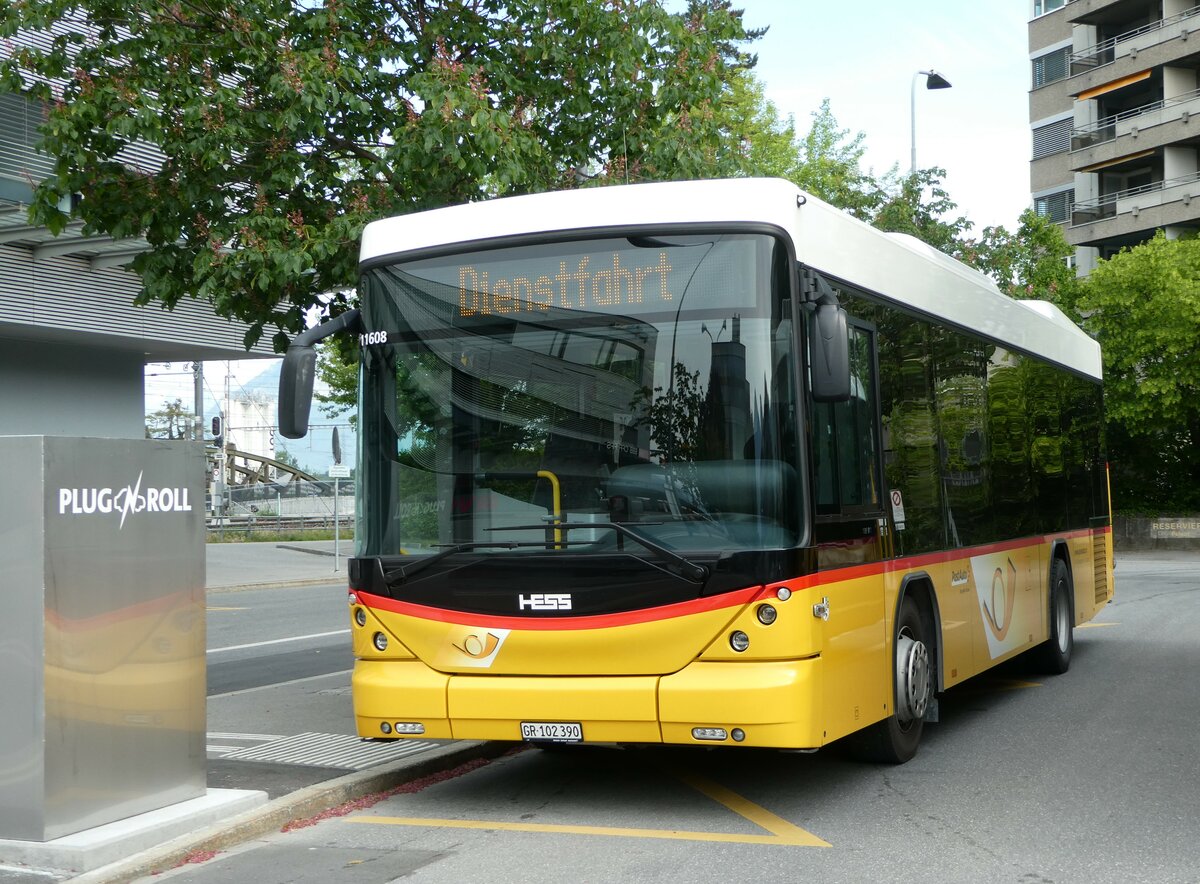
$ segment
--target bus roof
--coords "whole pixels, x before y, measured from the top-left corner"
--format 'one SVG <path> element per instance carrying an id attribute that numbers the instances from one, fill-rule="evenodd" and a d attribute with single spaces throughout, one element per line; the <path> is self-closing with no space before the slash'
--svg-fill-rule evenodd
<path id="1" fill-rule="evenodd" d="M 626 185 L 553 192 L 491 200 L 390 218 L 369 224 L 363 234 L 359 261 L 365 263 L 455 245 L 474 248 L 497 245 L 508 237 L 585 233 L 650 225 L 704 224 L 717 226 L 743 223 L 776 226 L 790 237 L 798 260 L 836 282 L 866 291 L 926 315 L 978 333 L 1017 350 L 1037 355 L 1093 378 L 1102 378 L 1100 346 L 1048 302 L 1014 300 L 1004 295 L 989 278 L 909 235 L 881 232 L 780 179 L 727 179 Z"/>

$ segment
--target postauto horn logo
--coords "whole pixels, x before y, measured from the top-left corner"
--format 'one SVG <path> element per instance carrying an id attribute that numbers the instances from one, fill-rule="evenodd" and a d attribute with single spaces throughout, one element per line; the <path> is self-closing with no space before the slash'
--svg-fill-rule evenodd
<path id="1" fill-rule="evenodd" d="M 189 489 L 185 487 L 148 487 L 142 491 L 143 472 L 139 473 L 136 483 L 120 488 L 60 488 L 58 492 L 59 514 L 87 515 L 96 514 L 119 514 L 121 529 L 129 515 L 143 513 L 190 512 Z"/>

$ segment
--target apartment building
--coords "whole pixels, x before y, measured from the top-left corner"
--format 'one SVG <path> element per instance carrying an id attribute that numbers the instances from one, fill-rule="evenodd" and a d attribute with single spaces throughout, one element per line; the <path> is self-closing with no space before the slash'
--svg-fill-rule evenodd
<path id="1" fill-rule="evenodd" d="M 1192 0 L 1034 0 L 1028 36 L 1031 64 L 1030 118 L 1032 133 L 1031 189 L 1035 211 L 1063 225 L 1067 240 L 1076 247 L 1077 270 L 1084 275 L 1100 260 L 1149 238 L 1160 228 L 1170 237 L 1200 228 L 1200 82 L 1200 7 Z"/>

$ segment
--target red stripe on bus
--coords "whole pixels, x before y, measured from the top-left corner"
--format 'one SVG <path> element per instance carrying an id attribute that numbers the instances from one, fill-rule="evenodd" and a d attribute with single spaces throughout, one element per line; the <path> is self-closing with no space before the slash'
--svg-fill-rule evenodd
<path id="1" fill-rule="evenodd" d="M 536 618 L 468 613 L 415 604 L 375 595 L 359 590 L 354 591 L 361 602 L 366 606 L 424 619 L 470 626 L 483 626 L 521 630 L 578 630 L 622 626 L 675 618 L 730 607 L 739 607 L 755 600 L 765 590 L 757 586 L 734 592 L 656 607 L 617 613 L 549 618 Z"/>
<path id="2" fill-rule="evenodd" d="M 1110 533 L 1111 526 L 1098 529 L 1084 529 L 920 555 L 822 571 L 772 583 L 767 587 L 756 586 L 719 595 L 649 608 L 609 614 L 537 618 L 469 613 L 411 603 L 372 594 L 362 590 L 352 590 L 363 605 L 417 618 L 462 625 L 527 630 L 574 630 L 613 627 L 668 619 L 748 604 L 768 595 L 773 596 L 776 587 L 785 585 L 794 592 L 827 584 L 904 571 L 918 570 L 929 565 L 942 564 L 1010 550 L 1042 545 L 1050 542 Z"/>

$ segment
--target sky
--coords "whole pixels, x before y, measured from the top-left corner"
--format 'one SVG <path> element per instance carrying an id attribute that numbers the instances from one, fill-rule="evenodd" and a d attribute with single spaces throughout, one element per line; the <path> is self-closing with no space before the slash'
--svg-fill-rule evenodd
<path id="1" fill-rule="evenodd" d="M 212 417 L 218 413 L 218 404 L 224 401 L 227 372 L 229 379 L 229 394 L 231 399 L 268 400 L 274 403 L 278 394 L 278 359 L 257 359 L 253 360 L 209 361 L 204 363 L 204 425 L 206 437 L 210 435 Z M 291 440 L 276 436 L 277 450 L 284 449 L 294 456 L 301 466 L 311 471 L 322 472 L 332 463 L 332 427 L 338 426 L 344 462 L 354 465 L 355 457 L 355 433 L 345 418 L 333 419 L 325 416 L 314 402 L 309 433 L 303 439 Z M 146 413 L 162 410 L 164 402 L 179 398 L 186 409 L 191 411 L 194 400 L 194 381 L 190 362 L 148 364 L 145 371 L 144 396 Z M 236 443 L 238 427 L 233 427 L 233 438 Z"/>
<path id="2" fill-rule="evenodd" d="M 808 132 L 812 114 L 826 97 L 841 128 L 865 135 L 865 165 L 878 176 L 897 164 L 902 172 L 909 170 L 912 140 L 910 121 L 913 74 L 934 69 L 951 83 L 951 89 L 926 90 L 924 77 L 919 77 L 915 96 L 917 167 L 939 166 L 946 169 L 945 190 L 974 225 L 973 236 L 987 226 L 1002 224 L 1012 230 L 1020 213 L 1030 205 L 1029 170 L 1031 143 L 1028 114 L 1029 69 L 1027 23 L 1033 12 L 1029 0 L 844 0 L 835 3 L 806 0 L 734 0 L 734 8 L 743 8 L 747 28 L 770 26 L 767 35 L 751 47 L 759 56 L 757 75 L 782 115 L 793 115 L 799 133 Z"/>
<path id="3" fill-rule="evenodd" d="M 826 97 L 841 128 L 864 135 L 864 166 L 878 176 L 897 165 L 902 172 L 909 168 L 912 140 L 910 121 L 913 77 L 919 71 L 936 70 L 952 84 L 950 89 L 928 90 L 919 76 L 915 95 L 917 166 L 942 166 L 947 172 L 943 185 L 959 210 L 974 223 L 973 236 L 992 224 L 1013 228 L 1020 213 L 1030 205 L 1029 168 L 1031 137 L 1028 122 L 1029 65 L 1027 42 L 1028 0 L 846 0 L 820 3 L 809 0 L 734 0 L 734 5 L 745 10 L 744 21 L 749 28 L 769 27 L 767 35 L 750 47 L 760 57 L 756 72 L 782 116 L 793 115 L 799 134 L 808 131 L 812 115 Z M 147 366 L 146 412 L 177 396 L 189 407 L 193 400 L 189 363 Z M 247 360 L 230 364 L 231 392 L 276 394 L 277 375 L 269 361 Z M 323 471 L 332 461 L 330 430 L 321 425 L 305 438 L 284 443 L 303 465 Z M 216 401 L 224 395 L 225 363 L 206 363 L 206 426 Z M 353 457 L 353 437 L 343 428 L 342 446 L 348 460 Z M 314 424 L 331 423 L 314 410 Z"/>

